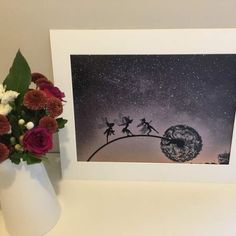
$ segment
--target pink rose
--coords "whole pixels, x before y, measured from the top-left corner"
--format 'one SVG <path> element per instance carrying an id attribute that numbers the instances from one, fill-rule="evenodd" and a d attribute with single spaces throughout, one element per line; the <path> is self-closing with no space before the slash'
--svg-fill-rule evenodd
<path id="1" fill-rule="evenodd" d="M 26 132 L 23 139 L 23 143 L 24 149 L 29 151 L 36 155 L 43 155 L 49 151 L 53 147 L 52 138 L 52 134 L 45 128 L 40 127 L 36 127 Z"/>

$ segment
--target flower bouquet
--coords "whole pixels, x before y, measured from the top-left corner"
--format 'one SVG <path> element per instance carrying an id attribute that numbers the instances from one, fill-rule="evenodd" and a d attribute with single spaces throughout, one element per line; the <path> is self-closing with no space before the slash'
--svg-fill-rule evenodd
<path id="1" fill-rule="evenodd" d="M 53 134 L 63 127 L 68 120 L 61 118 L 57 118 L 63 113 L 64 94 L 60 89 L 54 86 L 52 82 L 48 80 L 45 76 L 39 73 L 31 73 L 28 63 L 19 50 L 15 58 L 12 66 L 8 75 L 2 84 L 0 84 L 0 163 L 9 158 L 13 163 L 18 164 L 22 161 L 26 161 L 27 164 L 32 164 L 41 162 L 45 158 L 45 154 L 53 148 Z"/>
<path id="2" fill-rule="evenodd" d="M 39 236 L 50 230 L 56 223 L 60 215 L 60 206 L 57 200 L 56 195 L 43 164 L 41 162 L 45 158 L 45 154 L 53 148 L 53 134 L 63 127 L 67 121 L 59 116 L 63 113 L 64 93 L 51 82 L 43 75 L 39 73 L 31 73 L 29 66 L 19 50 L 8 75 L 0 86 L 0 198 L 2 211 L 5 221 L 6 228 L 12 236 Z"/>

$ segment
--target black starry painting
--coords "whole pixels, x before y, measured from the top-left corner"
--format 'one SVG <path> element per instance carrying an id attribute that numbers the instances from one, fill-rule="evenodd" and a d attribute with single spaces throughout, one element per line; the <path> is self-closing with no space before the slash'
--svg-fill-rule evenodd
<path id="1" fill-rule="evenodd" d="M 92 162 L 133 162 L 211 164 L 229 164 L 231 158 L 230 153 L 236 106 L 236 54 L 200 54 L 198 55 L 71 55 L 71 64 L 77 151 L 77 160 Z"/>

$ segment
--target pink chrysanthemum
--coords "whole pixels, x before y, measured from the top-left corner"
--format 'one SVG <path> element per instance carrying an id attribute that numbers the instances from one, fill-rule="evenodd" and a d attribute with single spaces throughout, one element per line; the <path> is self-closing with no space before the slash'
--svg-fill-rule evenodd
<path id="1" fill-rule="evenodd" d="M 10 130 L 10 124 L 6 116 L 0 114 L 0 135 L 3 135 L 9 132 Z"/>
<path id="2" fill-rule="evenodd" d="M 24 106 L 25 106 L 29 109 L 34 110 L 39 110 L 45 108 L 47 102 L 47 98 L 44 92 L 39 90 L 29 90 L 24 96 L 23 102 Z"/>
<path id="3" fill-rule="evenodd" d="M 55 133 L 57 131 L 58 127 L 58 125 L 55 119 L 51 117 L 47 116 L 46 116 L 42 118 L 41 118 L 39 122 L 39 126 L 43 128 L 45 128 L 51 133 Z"/>
<path id="4" fill-rule="evenodd" d="M 54 118 L 57 117 L 62 114 L 63 110 L 63 108 L 62 103 L 60 99 L 53 97 L 51 97 L 47 99 L 47 107 L 46 105 L 49 115 L 50 116 Z"/>
<path id="5" fill-rule="evenodd" d="M 7 159 L 9 155 L 9 150 L 5 144 L 1 143 L 0 144 L 0 163 Z"/>

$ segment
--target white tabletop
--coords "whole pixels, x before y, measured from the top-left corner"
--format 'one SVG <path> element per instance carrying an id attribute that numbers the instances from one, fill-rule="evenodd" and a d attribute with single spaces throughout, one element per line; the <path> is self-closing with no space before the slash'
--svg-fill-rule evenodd
<path id="1" fill-rule="evenodd" d="M 44 236 L 135 236 L 226 236 L 236 236 L 236 184 L 177 183 L 163 182 L 140 182 L 84 181 L 69 181 L 61 180 L 60 171 L 60 162 L 57 154 L 50 156 L 49 161 L 46 165 L 50 178 L 57 193 L 62 209 L 60 220 L 51 231 Z M 0 209 L 0 236 L 9 236 L 5 228 L 3 217 Z"/>
<path id="2" fill-rule="evenodd" d="M 58 223 L 46 236 L 129 236 L 190 236 L 224 236 L 236 236 L 236 185 L 228 184 L 191 184 L 155 182 L 121 182 L 89 181 L 60 181 L 56 186 L 58 197 L 61 203 L 62 209 L 61 217 Z M 8 236 L 3 222 L 3 218 L 0 211 L 0 236 Z"/>

